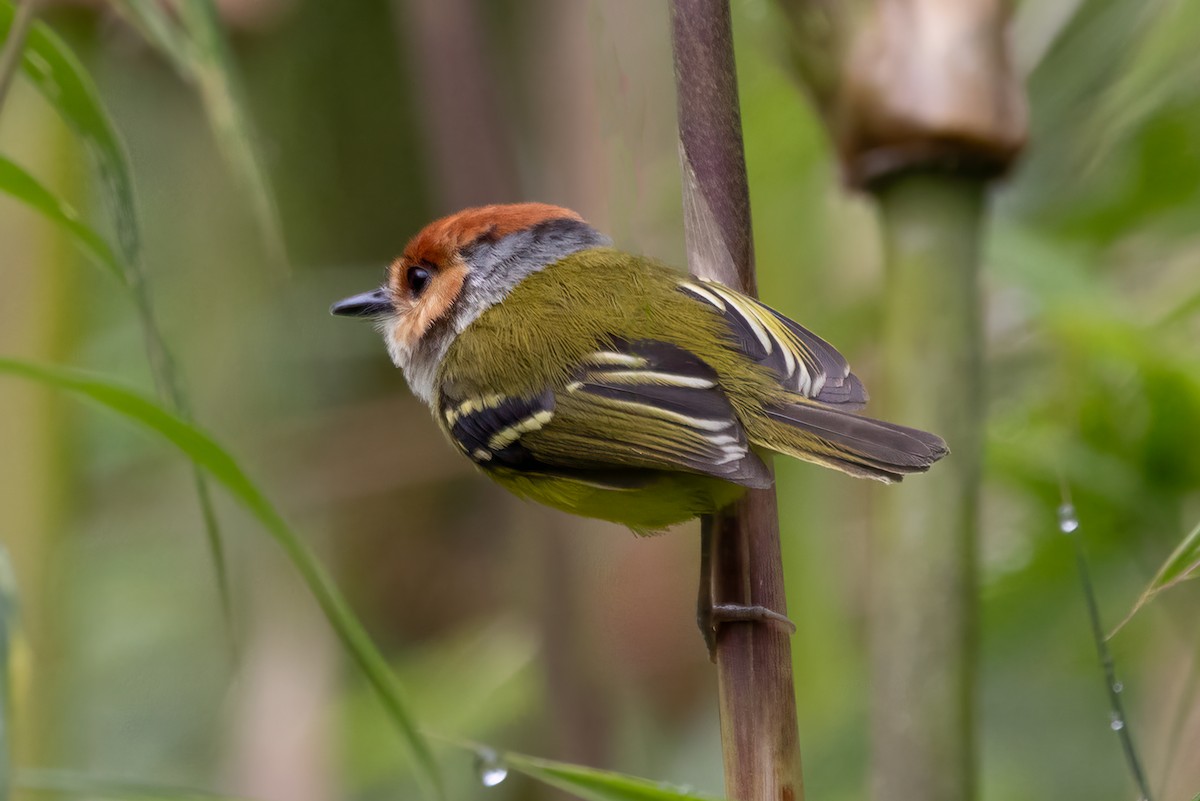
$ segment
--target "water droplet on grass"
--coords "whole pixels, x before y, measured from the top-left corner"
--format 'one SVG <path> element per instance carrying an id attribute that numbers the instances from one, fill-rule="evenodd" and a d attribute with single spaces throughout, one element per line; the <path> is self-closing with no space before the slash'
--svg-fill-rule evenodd
<path id="1" fill-rule="evenodd" d="M 1060 531 L 1065 534 L 1070 534 L 1078 529 L 1079 523 L 1074 506 L 1070 503 L 1064 503 L 1058 507 L 1058 521 Z"/>
<path id="2" fill-rule="evenodd" d="M 480 782 L 485 787 L 494 787 L 500 784 L 507 778 L 509 770 L 497 753 L 493 750 L 485 748 L 477 749 L 475 765 Z"/>

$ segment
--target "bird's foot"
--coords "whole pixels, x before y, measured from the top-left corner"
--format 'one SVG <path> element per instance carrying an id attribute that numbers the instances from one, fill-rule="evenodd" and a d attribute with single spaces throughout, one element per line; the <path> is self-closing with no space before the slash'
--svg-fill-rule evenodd
<path id="1" fill-rule="evenodd" d="M 697 622 L 709 653 L 710 660 L 716 662 L 716 637 L 718 628 L 721 624 L 736 622 L 752 622 L 775 623 L 789 635 L 796 631 L 796 626 L 787 616 L 761 605 L 725 604 L 713 604 L 699 611 Z"/>

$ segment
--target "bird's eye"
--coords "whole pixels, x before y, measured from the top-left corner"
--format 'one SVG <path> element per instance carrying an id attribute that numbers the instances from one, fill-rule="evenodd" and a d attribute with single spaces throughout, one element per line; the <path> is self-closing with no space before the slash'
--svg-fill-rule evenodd
<path id="1" fill-rule="evenodd" d="M 406 282 L 411 293 L 415 296 L 420 296 L 428 284 L 432 276 L 430 270 L 421 266 L 412 266 L 408 268 L 406 275 Z"/>

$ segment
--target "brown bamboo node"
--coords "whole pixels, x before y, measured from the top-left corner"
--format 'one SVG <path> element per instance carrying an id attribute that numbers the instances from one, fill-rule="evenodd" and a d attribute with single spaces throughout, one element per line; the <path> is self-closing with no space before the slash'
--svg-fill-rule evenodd
<path id="1" fill-rule="evenodd" d="M 818 57 L 810 54 L 808 59 L 834 65 L 838 75 L 836 90 L 831 97 L 828 86 L 813 85 L 813 72 L 804 76 L 818 100 L 836 143 L 848 184 L 867 189 L 892 175 L 916 169 L 948 170 L 991 178 L 1007 173 L 1024 147 L 1028 133 L 1028 112 L 1021 83 L 1014 69 L 1008 38 L 1008 4 L 1000 0 L 876 0 L 855 6 L 856 12 L 825 16 L 828 23 L 852 28 L 823 36 L 823 42 L 815 42 L 810 30 L 797 27 L 796 32 L 810 45 L 823 43 L 827 49 Z M 783 0 L 793 24 L 812 17 L 822 4 L 813 0 Z M 796 7 L 810 7 L 807 16 L 796 11 Z"/>
<path id="2" fill-rule="evenodd" d="M 1012 165 L 1027 139 L 1028 113 L 1021 86 L 1013 68 L 1006 27 L 1008 10 L 1003 0 L 876 0 L 869 8 L 851 42 L 843 70 L 836 135 L 847 178 L 855 186 L 868 186 L 894 172 L 926 167 L 965 167 L 992 175 L 1003 174 Z"/>

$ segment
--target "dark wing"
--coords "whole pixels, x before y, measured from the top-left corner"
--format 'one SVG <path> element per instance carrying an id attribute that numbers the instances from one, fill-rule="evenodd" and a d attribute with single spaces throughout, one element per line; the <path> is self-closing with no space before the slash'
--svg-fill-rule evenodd
<path id="1" fill-rule="evenodd" d="M 440 402 L 440 411 L 450 437 L 463 453 L 481 466 L 499 466 L 528 470 L 535 469 L 539 465 L 521 442 L 522 436 L 547 424 L 553 419 L 555 408 L 555 396 L 549 389 L 535 396 L 521 397 L 497 394 L 461 399 L 455 399 L 443 396 Z"/>
<path id="2" fill-rule="evenodd" d="M 609 347 L 586 356 L 565 386 L 548 389 L 532 397 L 491 396 L 461 399 L 443 397 L 440 410 L 447 428 L 459 448 L 480 465 L 562 476 L 591 483 L 625 485 L 649 478 L 652 471 L 671 470 L 711 476 L 752 487 L 768 487 L 772 479 L 764 463 L 752 452 L 745 432 L 711 368 L 687 350 L 663 342 L 614 340 Z"/>
<path id="3" fill-rule="evenodd" d="M 714 307 L 721 313 L 738 348 L 750 359 L 772 370 L 787 389 L 808 398 L 853 409 L 865 405 L 868 396 L 860 380 L 852 374 L 846 360 L 833 346 L 800 325 L 751 298 L 707 279 L 689 279 L 679 283 L 679 289 Z"/>

